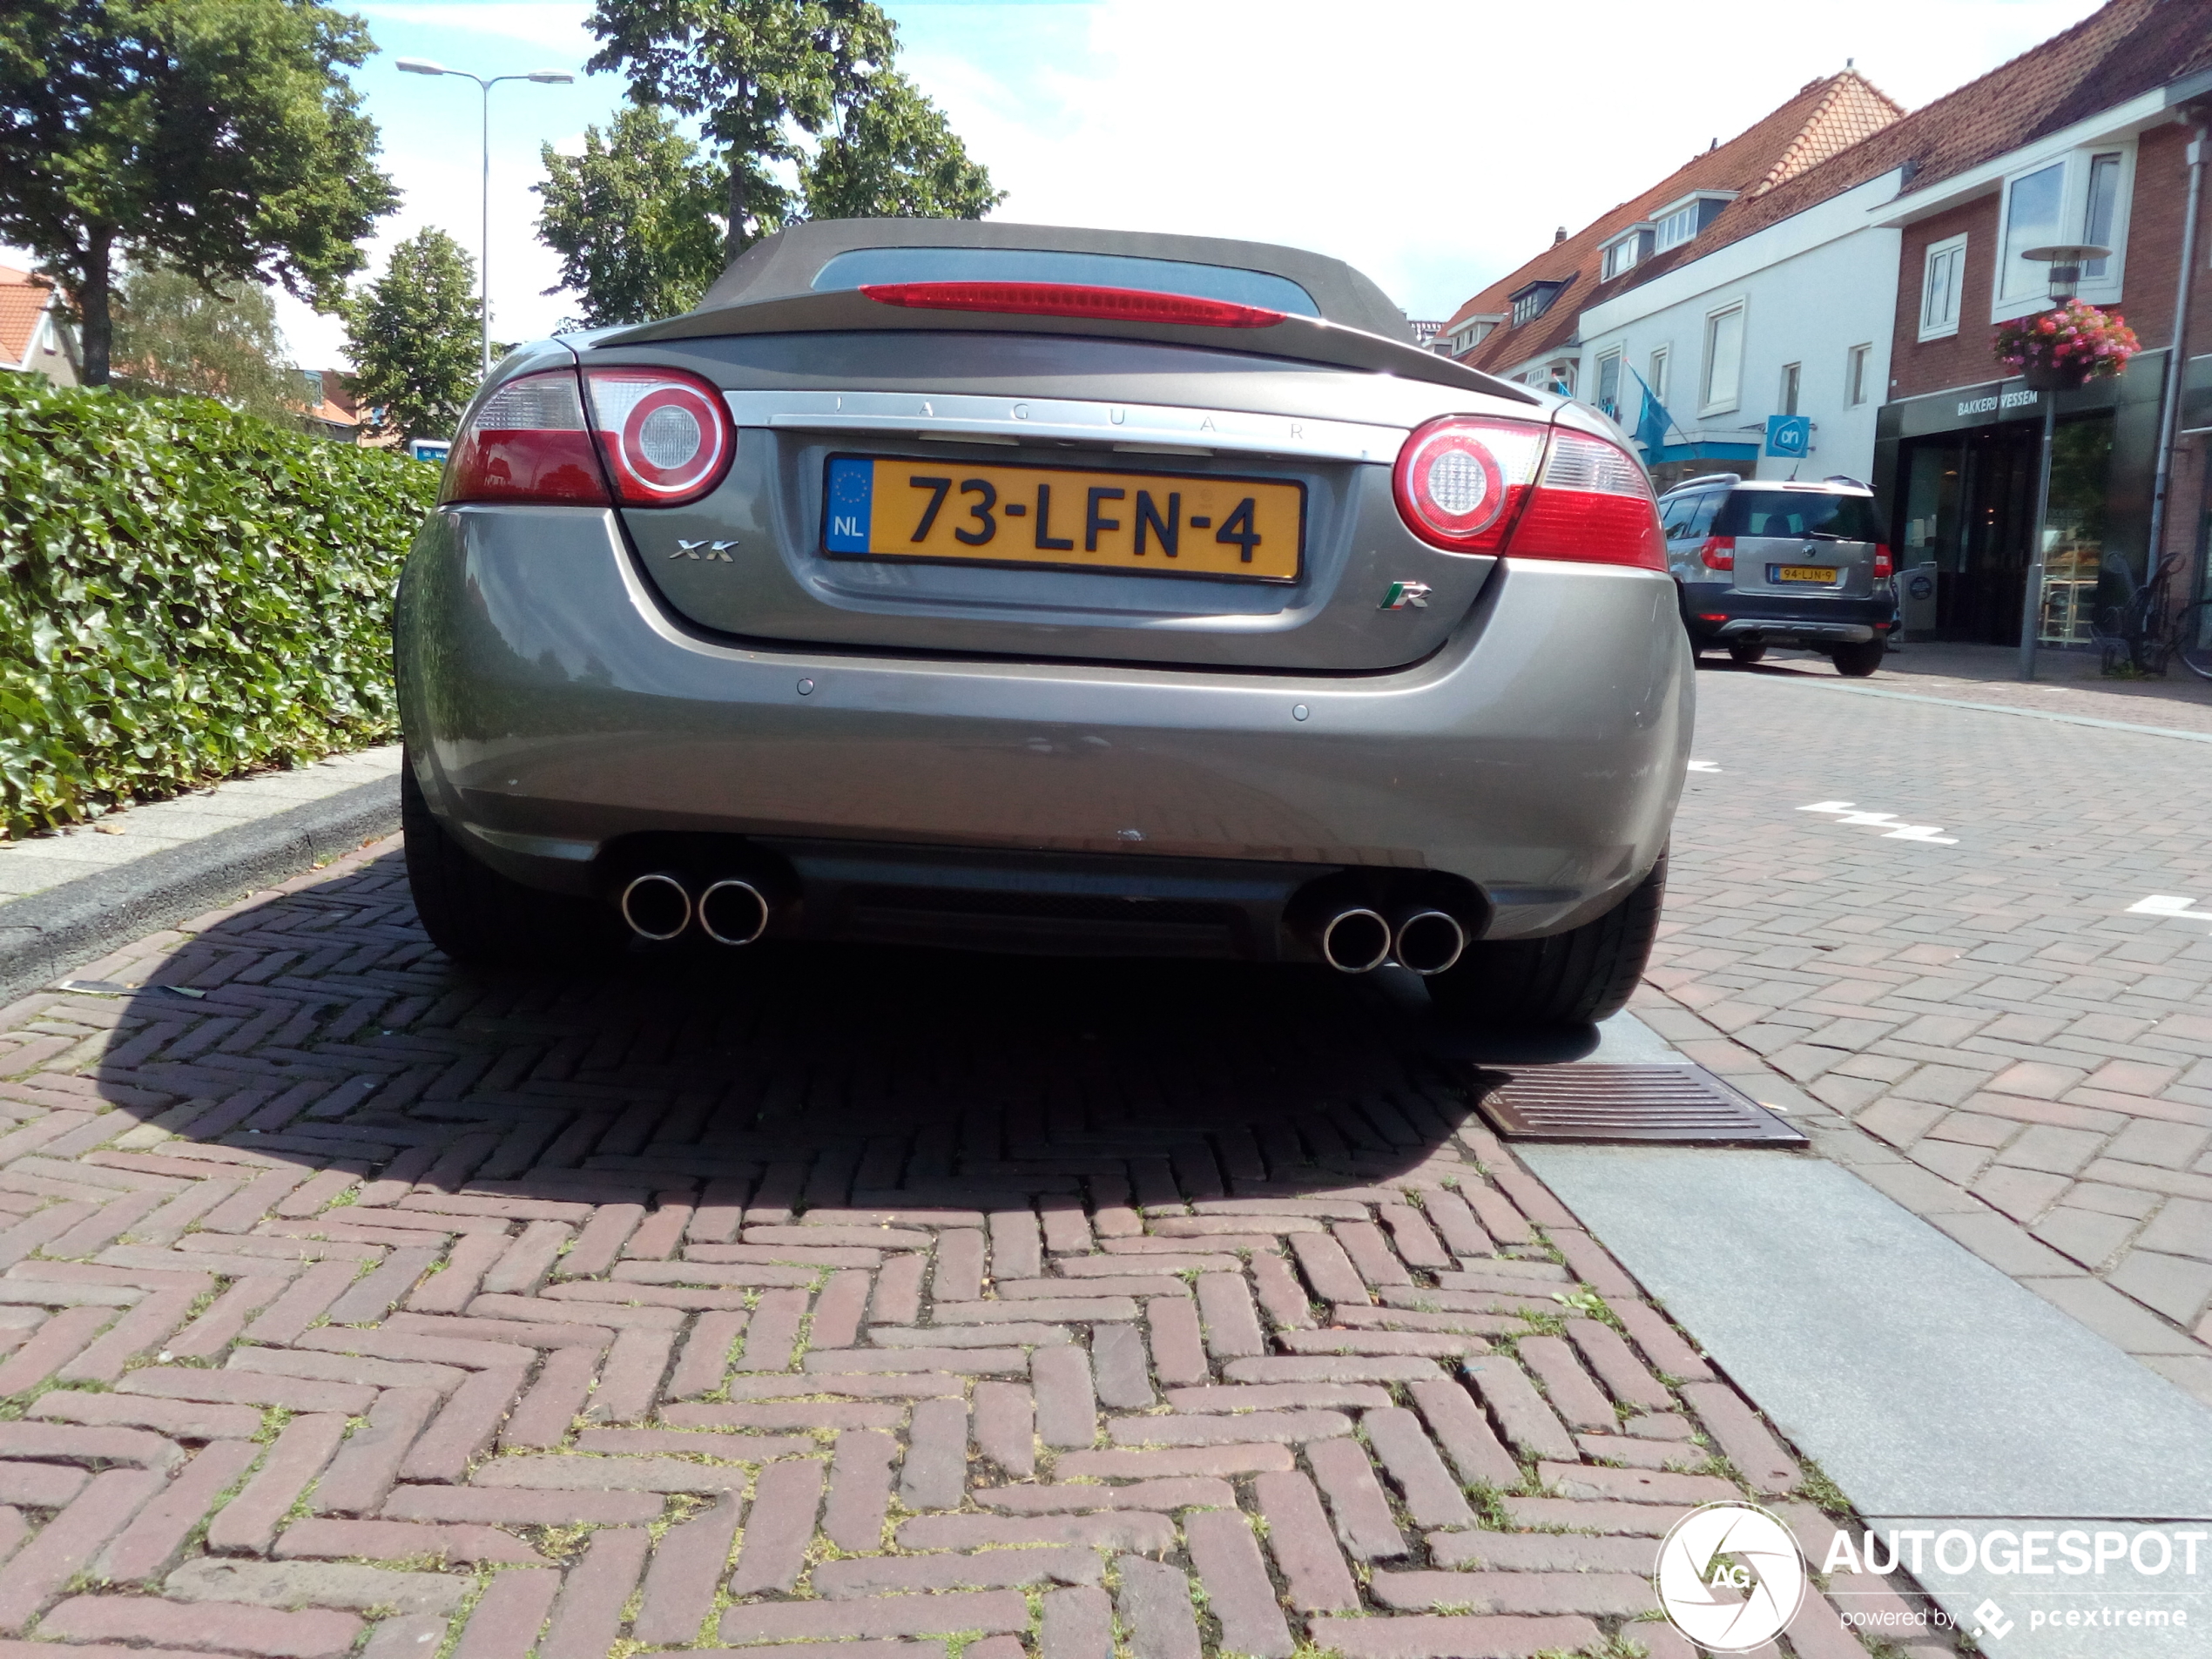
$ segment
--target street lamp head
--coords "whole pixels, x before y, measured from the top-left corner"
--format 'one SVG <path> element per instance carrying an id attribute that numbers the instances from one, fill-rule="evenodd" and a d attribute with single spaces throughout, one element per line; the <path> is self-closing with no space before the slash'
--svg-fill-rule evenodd
<path id="1" fill-rule="evenodd" d="M 2079 286 L 2081 265 L 2109 257 L 2113 250 L 2101 245 L 2050 245 L 2026 250 L 2020 256 L 2028 261 L 2045 264 L 2048 268 L 2049 295 L 2055 304 L 2073 298 Z"/>
<path id="2" fill-rule="evenodd" d="M 569 71 L 556 70 L 543 70 L 528 73 L 526 78 L 529 81 L 538 84 L 572 84 L 576 78 L 575 75 Z"/>
<path id="3" fill-rule="evenodd" d="M 431 60 L 403 57 L 396 60 L 396 67 L 402 72 L 429 76 L 442 76 L 449 72 L 443 65 Z"/>

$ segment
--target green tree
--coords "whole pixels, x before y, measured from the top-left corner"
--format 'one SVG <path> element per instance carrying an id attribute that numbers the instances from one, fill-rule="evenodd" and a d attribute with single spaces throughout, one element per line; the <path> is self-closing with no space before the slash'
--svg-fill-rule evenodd
<path id="1" fill-rule="evenodd" d="M 794 218 L 814 212 L 809 175 L 826 158 L 808 153 L 806 139 L 821 140 L 832 159 L 822 179 L 824 201 L 875 203 L 941 199 L 966 216 L 978 216 L 995 202 L 985 171 L 970 161 L 936 111 L 892 69 L 897 45 L 894 24 L 873 0 L 598 0 L 589 25 L 603 44 L 589 67 L 626 73 L 632 99 L 697 118 L 706 139 L 722 152 L 726 167 L 725 259 Z M 795 193 L 779 177 L 786 166 L 799 169 L 802 188 Z"/>
<path id="2" fill-rule="evenodd" d="M 349 347 L 357 367 L 352 385 L 370 428 L 380 435 L 450 436 L 480 381 L 480 317 L 474 260 L 446 232 L 428 227 L 395 246 L 384 273 L 344 307 Z"/>
<path id="3" fill-rule="evenodd" d="M 725 266 L 723 232 L 716 220 L 728 201 L 725 168 L 701 156 L 698 145 L 658 110 L 635 105 L 619 111 L 605 132 L 587 126 L 581 157 L 561 157 L 549 144 L 541 147 L 548 179 L 536 188 L 543 198 L 539 237 L 562 256 L 562 287 L 583 295 L 582 314 L 571 326 L 588 327 L 636 323 L 683 313 L 694 305 Z"/>
<path id="4" fill-rule="evenodd" d="M 314 304 L 331 305 L 361 260 L 357 243 L 397 201 L 390 182 L 374 165 L 379 138 L 341 68 L 362 64 L 374 48 L 360 20 L 310 0 L 11 0 L 0 10 L 0 238 L 30 249 L 71 294 L 82 324 L 87 381 L 103 385 L 111 373 L 113 273 L 126 253 L 183 272 L 205 285 L 275 281 Z"/>
<path id="5" fill-rule="evenodd" d="M 122 272 L 114 299 L 114 376 L 153 392 L 207 396 L 280 425 L 296 425 L 308 400 L 297 371 L 287 366 L 288 351 L 276 320 L 273 299 L 267 288 L 251 283 L 217 283 L 212 290 L 188 275 L 158 266 L 131 267 Z"/>
<path id="6" fill-rule="evenodd" d="M 860 94 L 846 103 L 839 127 L 799 169 L 806 217 L 814 219 L 896 216 L 976 219 L 1004 200 L 1004 192 L 993 190 L 988 170 L 974 161 L 941 111 L 902 73 L 887 70 L 876 74 Z"/>

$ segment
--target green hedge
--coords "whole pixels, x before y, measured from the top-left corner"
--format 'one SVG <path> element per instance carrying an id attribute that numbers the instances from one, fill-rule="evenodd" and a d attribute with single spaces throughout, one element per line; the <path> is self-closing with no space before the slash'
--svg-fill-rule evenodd
<path id="1" fill-rule="evenodd" d="M 136 401 L 0 373 L 0 828 L 10 835 L 94 815 L 117 799 L 159 798 L 266 764 L 287 764 L 391 738 L 397 728 L 389 637 L 392 593 L 412 535 L 435 496 L 437 469 L 396 455 L 316 440 L 195 398 Z"/>

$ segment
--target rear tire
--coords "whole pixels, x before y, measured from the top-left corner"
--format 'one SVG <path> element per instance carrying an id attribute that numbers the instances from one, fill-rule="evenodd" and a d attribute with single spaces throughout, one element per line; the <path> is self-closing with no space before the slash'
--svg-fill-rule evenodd
<path id="1" fill-rule="evenodd" d="M 1624 1008 L 1637 984 L 1655 941 L 1664 896 L 1668 856 L 1663 851 L 1648 875 L 1622 901 L 1603 915 L 1569 932 L 1538 940 L 1473 942 L 1453 968 L 1427 981 L 1433 1006 L 1454 1023 L 1487 1026 L 1543 1027 L 1583 1025 L 1605 1019 Z"/>
<path id="2" fill-rule="evenodd" d="M 578 963 L 612 955 L 620 937 L 606 912 L 584 899 L 531 889 L 497 873 L 474 858 L 439 822 L 430 811 L 410 761 L 402 758 L 401 798 L 407 873 L 418 915 L 433 942 L 455 962 L 474 966 L 516 966 Z"/>
<path id="3" fill-rule="evenodd" d="M 1757 664 L 1764 659 L 1768 650 L 1764 642 L 1740 642 L 1730 644 L 1728 648 L 1731 658 L 1737 664 L 1746 665 Z"/>
<path id="4" fill-rule="evenodd" d="M 1886 643 L 1879 637 L 1867 643 L 1834 646 L 1829 653 L 1838 673 L 1845 677 L 1862 678 L 1872 676 L 1880 666 L 1886 653 Z"/>

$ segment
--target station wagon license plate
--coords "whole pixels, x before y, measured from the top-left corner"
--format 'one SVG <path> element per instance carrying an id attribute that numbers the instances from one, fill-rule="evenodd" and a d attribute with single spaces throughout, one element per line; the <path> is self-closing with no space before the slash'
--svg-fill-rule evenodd
<path id="1" fill-rule="evenodd" d="M 1305 489 L 1299 482 L 1248 478 L 843 455 L 827 461 L 822 550 L 835 557 L 941 561 L 1003 566 L 1037 566 L 1278 583 L 1297 581 L 1301 570 Z"/>
<path id="2" fill-rule="evenodd" d="M 1827 567 L 1777 565 L 1770 567 L 1769 581 L 1778 583 L 1816 583 L 1823 585 L 1835 585 L 1840 575 L 1839 570 Z"/>

